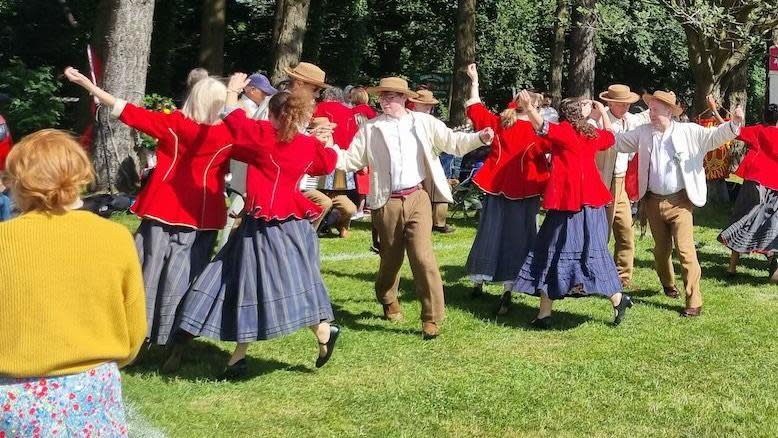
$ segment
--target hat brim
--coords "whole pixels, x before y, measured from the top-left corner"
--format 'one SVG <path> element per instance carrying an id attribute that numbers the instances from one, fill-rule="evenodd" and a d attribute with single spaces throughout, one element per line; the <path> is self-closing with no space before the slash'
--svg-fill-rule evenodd
<path id="1" fill-rule="evenodd" d="M 437 99 L 432 99 L 431 101 L 427 101 L 421 100 L 414 98 L 409 98 L 408 100 L 413 103 L 417 104 L 432 105 L 436 105 L 440 103 Z"/>
<path id="2" fill-rule="evenodd" d="M 303 76 L 295 72 L 291 69 L 285 66 L 284 70 L 287 75 L 291 78 L 313 85 L 317 86 L 321 88 L 331 88 L 332 86 L 323 82 L 317 81 L 313 79 Z"/>
<path id="3" fill-rule="evenodd" d="M 683 113 L 683 109 L 678 105 L 668 101 L 660 98 L 648 93 L 643 96 L 642 100 L 648 105 L 652 100 L 656 100 L 668 106 L 672 109 L 672 114 L 675 116 L 679 116 Z"/>
<path id="4" fill-rule="evenodd" d="M 607 102 L 626 103 L 632 104 L 637 102 L 640 100 L 640 96 L 634 92 L 630 92 L 628 99 L 616 99 L 608 97 L 608 90 L 599 94 L 600 99 Z"/>
<path id="5" fill-rule="evenodd" d="M 377 87 L 367 87 L 366 91 L 371 94 L 377 94 L 383 92 L 394 92 L 406 95 L 410 98 L 418 98 L 418 94 L 410 89 L 397 88 L 393 87 L 383 87 L 379 86 Z"/>

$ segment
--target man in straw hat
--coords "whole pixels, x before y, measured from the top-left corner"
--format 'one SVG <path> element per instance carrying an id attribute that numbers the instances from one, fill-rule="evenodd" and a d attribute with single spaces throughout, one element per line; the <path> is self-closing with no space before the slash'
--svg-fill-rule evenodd
<path id="1" fill-rule="evenodd" d="M 449 202 L 442 197 L 437 197 L 431 193 L 431 197 L 433 216 L 433 231 L 445 234 L 451 233 L 455 231 L 454 227 L 447 224 L 447 219 Z M 424 89 L 416 90 L 418 96 L 409 98 L 408 101 L 413 104 L 412 110 L 426 114 L 431 114 L 436 106 L 439 102 L 430 90 Z M 443 166 L 441 155 L 442 153 L 435 148 L 434 153 L 438 158 L 437 163 L 444 170 L 444 174 L 448 177 L 448 171 Z"/>
<path id="2" fill-rule="evenodd" d="M 396 321 L 403 319 L 398 299 L 399 272 L 406 250 L 408 255 L 422 309 L 422 334 L 425 339 L 435 338 L 439 332 L 438 324 L 444 317 L 444 303 L 443 286 L 431 240 L 432 216 L 430 196 L 452 202 L 450 186 L 433 152 L 435 148 L 458 156 L 491 142 L 495 134 L 490 128 L 476 133 L 455 133 L 432 115 L 406 111 L 405 105 L 408 98 L 417 98 L 419 94 L 409 89 L 406 80 L 396 77 L 381 78 L 380 84 L 367 90 L 377 94 L 384 114 L 363 124 L 348 150 L 339 150 L 337 168 L 347 171 L 354 171 L 368 166 L 372 169 L 368 202 L 373 210 L 372 217 L 380 238 L 380 265 L 375 285 L 376 295 L 383 306 L 385 319 Z"/>
<path id="3" fill-rule="evenodd" d="M 639 195 L 643 200 L 644 216 L 648 221 L 655 243 L 654 253 L 656 269 L 666 296 L 673 298 L 678 297 L 671 258 L 673 240 L 676 246 L 682 267 L 686 298 L 686 307 L 680 314 L 684 317 L 695 317 L 700 315 L 702 308 L 702 296 L 700 290 L 701 271 L 693 239 L 693 211 L 695 206 L 702 207 L 706 202 L 706 184 L 703 160 L 706 153 L 736 138 L 744 121 L 744 114 L 741 106 L 735 110 L 732 121 L 713 128 L 705 128 L 696 124 L 676 122 L 672 119 L 683 112 L 673 92 L 657 91 L 652 94 L 645 94 L 644 99 L 649 106 L 651 123 L 627 132 L 616 134 L 616 151 L 626 153 L 637 152 L 639 161 L 638 171 Z"/>
<path id="4" fill-rule="evenodd" d="M 633 154 L 621 153 L 612 148 L 597 153 L 596 160 L 603 182 L 610 189 L 614 202 L 607 207 L 607 218 L 615 240 L 614 259 L 623 285 L 628 287 L 632 280 L 635 248 L 630 197 L 627 193 L 625 183 L 629 162 Z M 615 84 L 608 87 L 607 91 L 600 93 L 600 99 L 607 103 L 607 112 L 599 116 L 609 118 L 614 133 L 621 133 L 630 131 L 641 125 L 648 123 L 647 117 L 630 113 L 628 109 L 641 98 L 626 85 Z M 602 120 L 597 123 L 602 128 Z"/>

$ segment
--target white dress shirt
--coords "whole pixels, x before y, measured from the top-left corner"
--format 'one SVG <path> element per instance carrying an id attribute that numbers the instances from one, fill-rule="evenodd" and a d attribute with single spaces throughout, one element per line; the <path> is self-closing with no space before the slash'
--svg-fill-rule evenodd
<path id="1" fill-rule="evenodd" d="M 394 192 L 414 187 L 421 183 L 426 177 L 423 152 L 413 131 L 413 119 L 409 113 L 398 119 L 392 117 L 386 122 L 386 144 L 389 151 L 391 162 L 390 172 L 391 176 L 391 190 Z"/>
<path id="2" fill-rule="evenodd" d="M 671 137 L 671 133 L 674 127 L 671 125 L 665 132 L 653 131 L 653 145 L 650 155 L 648 186 L 648 191 L 658 195 L 668 195 L 676 193 L 684 189 L 685 186 L 678 157 Z"/>

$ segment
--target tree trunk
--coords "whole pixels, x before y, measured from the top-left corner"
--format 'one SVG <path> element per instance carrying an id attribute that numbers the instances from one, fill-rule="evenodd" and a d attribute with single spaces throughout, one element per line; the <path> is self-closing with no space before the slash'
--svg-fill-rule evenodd
<path id="1" fill-rule="evenodd" d="M 476 0 L 458 0 L 454 68 L 452 82 L 452 94 L 450 103 L 449 122 L 450 126 L 459 126 L 466 123 L 465 102 L 469 95 L 470 81 L 466 71 L 467 65 L 475 61 L 475 30 Z"/>
<path id="2" fill-rule="evenodd" d="M 299 63 L 306 30 L 307 20 L 311 0 L 277 0 L 277 8 L 282 5 L 281 17 L 278 8 L 276 12 L 276 21 L 274 29 L 274 35 L 278 31 L 275 41 L 274 61 L 271 76 L 271 82 L 276 83 L 286 77 L 285 68 L 292 67 Z"/>
<path id="3" fill-rule="evenodd" d="M 731 114 L 738 105 L 743 107 L 744 112 L 746 111 L 748 98 L 748 76 L 749 64 L 745 61 L 733 71 L 727 85 L 727 98 L 730 114 Z"/>
<path id="4" fill-rule="evenodd" d="M 573 26 L 570 41 L 570 50 L 571 56 L 568 83 L 568 94 L 575 97 L 579 96 L 589 98 L 593 97 L 594 87 L 595 55 L 595 0 L 575 0 L 572 4 L 573 8 L 572 17 Z"/>
<path id="5" fill-rule="evenodd" d="M 95 47 L 103 62 L 103 73 L 101 87 L 117 97 L 135 103 L 141 102 L 144 96 L 153 22 L 154 0 L 104 0 L 99 3 L 98 18 L 95 35 Z M 110 117 L 110 109 L 104 107 L 99 109 L 93 149 L 93 159 L 96 172 L 96 189 L 102 191 L 116 191 L 131 192 L 137 189 L 139 179 L 138 158 L 135 148 L 134 134 L 130 128 L 117 120 Z"/>
<path id="6" fill-rule="evenodd" d="M 201 40 L 199 56 L 200 65 L 206 69 L 212 74 L 222 75 L 224 68 L 224 46 L 226 15 L 226 0 L 204 0 L 201 21 Z"/>
<path id="7" fill-rule="evenodd" d="M 557 8 L 555 13 L 554 32 L 554 36 L 551 59 L 551 72 L 549 84 L 549 90 L 552 96 L 552 105 L 557 109 L 562 99 L 562 87 L 564 60 L 564 56 L 566 29 L 568 25 L 568 9 L 567 0 L 557 0 Z"/>
<path id="8" fill-rule="evenodd" d="M 309 19 L 305 36 L 303 54 L 306 60 L 315 64 L 320 64 L 320 60 L 321 45 L 323 36 L 323 32 L 325 24 L 323 21 L 327 10 L 327 0 L 311 0 L 311 4 L 309 10 Z"/>

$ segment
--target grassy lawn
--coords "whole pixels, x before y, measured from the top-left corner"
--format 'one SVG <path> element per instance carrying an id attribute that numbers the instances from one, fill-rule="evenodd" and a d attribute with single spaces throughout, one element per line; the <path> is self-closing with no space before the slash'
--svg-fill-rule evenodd
<path id="1" fill-rule="evenodd" d="M 249 350 L 251 379 L 237 384 L 212 380 L 223 367 L 234 344 L 195 341 L 177 376 L 160 375 L 155 366 L 160 354 L 152 354 L 149 361 L 124 372 L 124 392 L 148 422 L 175 437 L 300 436 L 562 436 L 778 436 L 778 328 L 778 287 L 767 284 L 765 258 L 752 256 L 742 258 L 739 278 L 725 280 L 728 252 L 715 238 L 728 216 L 728 207 L 712 206 L 697 212 L 695 235 L 703 271 L 704 315 L 694 321 L 677 317 L 684 302 L 663 297 L 653 266 L 651 234 L 638 241 L 634 296 L 636 305 L 619 328 L 611 327 L 612 311 L 605 299 L 567 300 L 557 303 L 554 331 L 534 331 L 528 325 L 536 310 L 537 299 L 517 296 L 512 313 L 496 320 L 493 315 L 502 286 L 491 286 L 486 297 L 475 301 L 466 297 L 470 287 L 463 268 L 475 233 L 474 221 L 455 220 L 457 233 L 435 237 L 436 252 L 446 286 L 447 316 L 440 339 L 423 342 L 420 336 L 419 306 L 407 262 L 403 269 L 400 294 L 407 322 L 396 324 L 381 320 L 372 285 L 379 259 L 369 251 L 370 225 L 358 222 L 350 240 L 326 239 L 322 241 L 323 272 L 343 334 L 331 363 L 319 370 L 315 370 L 316 342 L 307 330 L 285 338 L 253 344 Z M 133 230 L 138 223 L 132 217 L 118 217 Z"/>

